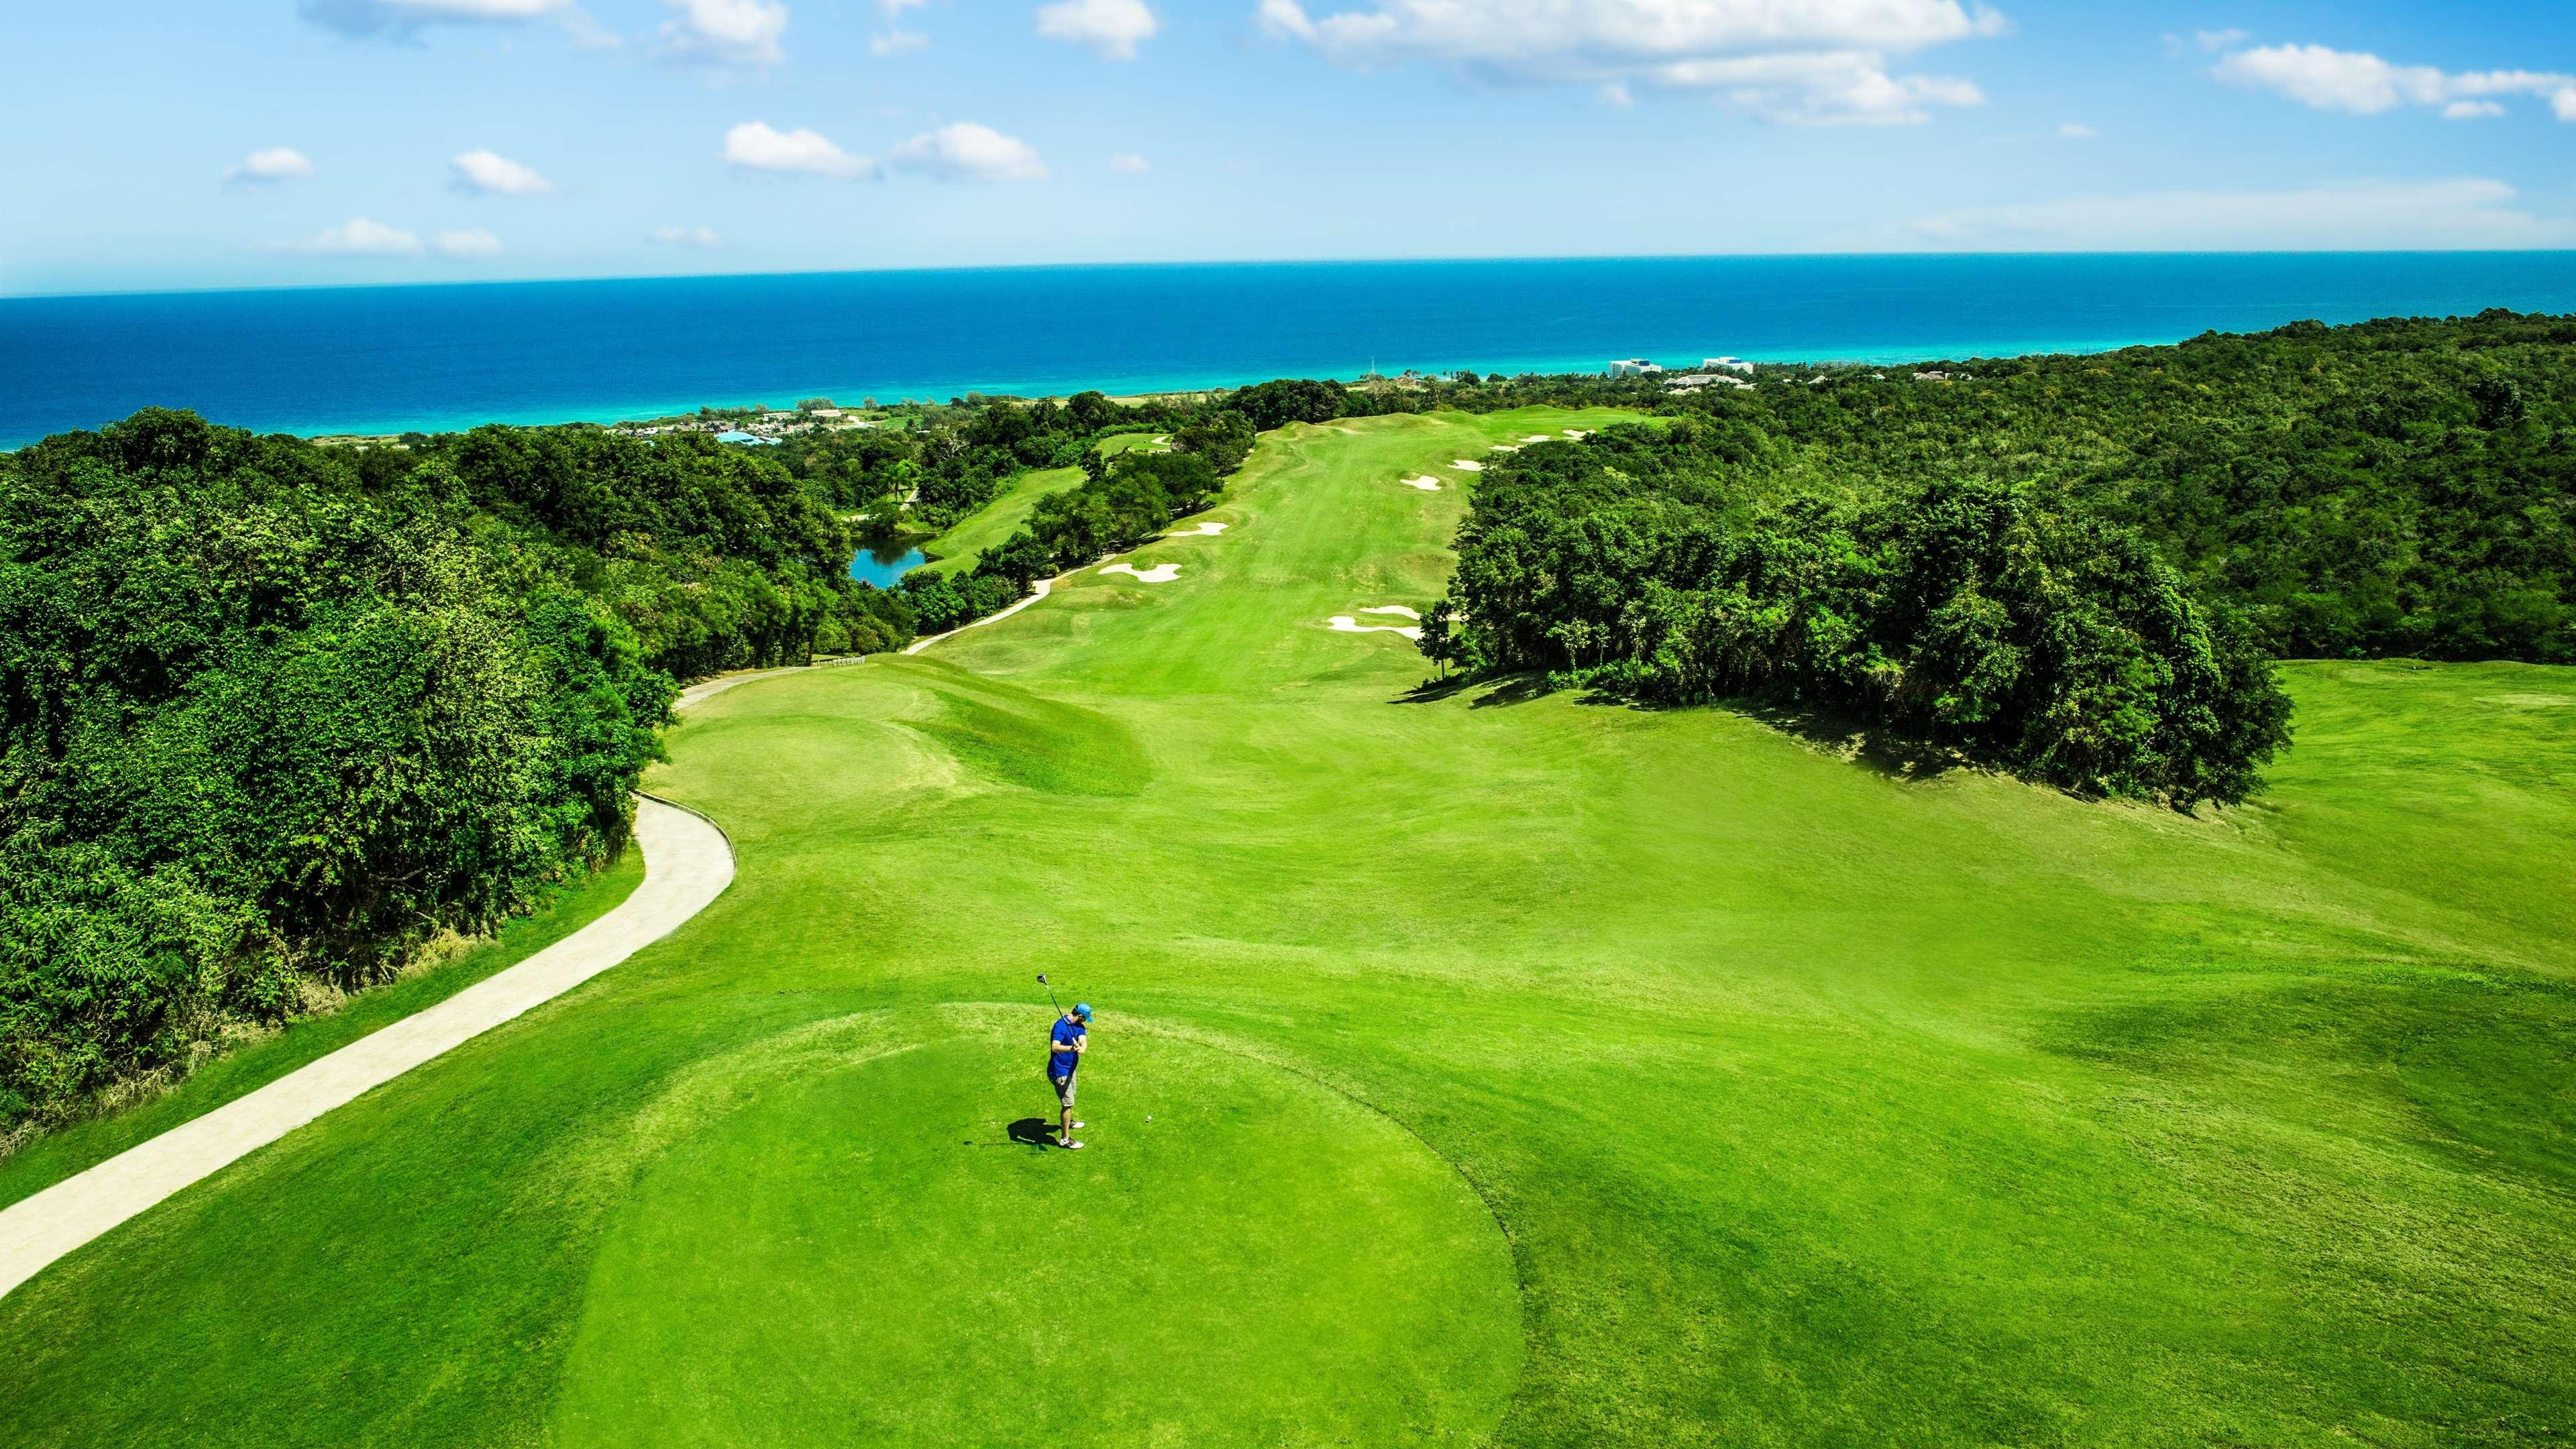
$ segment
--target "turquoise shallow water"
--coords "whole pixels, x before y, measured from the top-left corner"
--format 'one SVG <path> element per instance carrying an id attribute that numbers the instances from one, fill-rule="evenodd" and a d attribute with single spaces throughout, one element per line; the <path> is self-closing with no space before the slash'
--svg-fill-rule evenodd
<path id="1" fill-rule="evenodd" d="M 709 404 L 948 397 L 972 390 L 1029 394 L 1230 385 L 1277 376 L 1354 376 L 1364 370 L 1593 371 L 1609 358 L 1908 361 L 2112 347 L 2314 319 L 2331 322 L 2484 310 L 2576 311 L 2576 253 L 2519 253 L 1690 258 L 1171 265 L 852 273 L 0 299 L 0 448 L 162 404 L 265 431 L 373 432 L 655 415 Z"/>

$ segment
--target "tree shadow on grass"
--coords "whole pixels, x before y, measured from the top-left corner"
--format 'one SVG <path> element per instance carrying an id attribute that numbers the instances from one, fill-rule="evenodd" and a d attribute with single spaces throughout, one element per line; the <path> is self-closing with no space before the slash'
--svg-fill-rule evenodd
<path id="1" fill-rule="evenodd" d="M 1753 698 L 1735 698 L 1715 702 L 1721 707 L 1756 720 L 1891 779 L 1903 781 L 1931 781 L 1957 769 L 1974 768 L 1974 763 L 1952 750 L 1895 729 L 1841 711 Z"/>
<path id="2" fill-rule="evenodd" d="M 1564 688 L 1577 688 L 1581 704 L 1653 712 L 1696 707 L 1721 709 L 1755 720 L 1815 747 L 1897 781 L 1932 781 L 1955 770 L 1977 768 L 1975 762 L 1950 749 L 1844 711 L 1754 697 L 1728 697 L 1697 706 L 1679 706 L 1636 700 L 1605 689 L 1556 684 L 1542 671 L 1499 676 L 1461 676 L 1425 681 L 1389 702 L 1397 704 L 1434 704 L 1480 688 L 1486 691 L 1469 701 L 1469 708 L 1507 707 L 1528 702 Z"/>
<path id="3" fill-rule="evenodd" d="M 1504 707 L 1525 703 L 1550 692 L 1552 687 L 1543 673 L 1533 672 L 1502 676 L 1453 676 L 1436 680 L 1427 680 L 1389 701 L 1398 704 L 1424 704 L 1441 702 L 1472 690 L 1492 686 L 1486 692 L 1470 701 L 1470 708 Z"/>

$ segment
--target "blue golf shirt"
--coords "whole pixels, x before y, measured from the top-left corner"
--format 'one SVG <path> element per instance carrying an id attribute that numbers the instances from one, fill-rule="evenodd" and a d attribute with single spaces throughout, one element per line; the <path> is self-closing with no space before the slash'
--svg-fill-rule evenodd
<path id="1" fill-rule="evenodd" d="M 1078 1048 L 1085 1038 L 1085 1032 L 1081 1024 L 1069 1017 L 1060 1017 L 1052 1029 L 1048 1076 L 1059 1079 L 1070 1077 L 1078 1066 L 1079 1056 L 1077 1051 L 1055 1052 L 1051 1047 L 1061 1046 Z"/>

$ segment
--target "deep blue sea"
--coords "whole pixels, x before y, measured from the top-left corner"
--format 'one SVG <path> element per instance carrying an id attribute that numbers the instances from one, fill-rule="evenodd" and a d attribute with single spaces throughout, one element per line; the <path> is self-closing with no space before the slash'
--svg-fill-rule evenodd
<path id="1" fill-rule="evenodd" d="M 1593 371 L 1610 358 L 1904 361 L 2107 348 L 2288 323 L 2514 310 L 2576 312 L 2576 252 L 2537 253 L 2129 255 L 1628 259 L 1157 265 L 847 273 L 0 299 L 0 448 L 162 404 L 263 431 L 372 433 L 656 415 L 708 404 L 949 397 L 972 390 L 1036 395 L 1097 387 L 1114 393 L 1234 384 L 1285 375 L 1354 377 L 1365 370 Z"/>

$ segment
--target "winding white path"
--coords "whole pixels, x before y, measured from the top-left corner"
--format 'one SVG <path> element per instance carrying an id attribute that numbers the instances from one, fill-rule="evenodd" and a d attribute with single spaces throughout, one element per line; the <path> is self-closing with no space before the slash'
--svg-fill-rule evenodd
<path id="1" fill-rule="evenodd" d="M 1079 568 L 1052 579 L 1034 581 L 1030 594 L 1007 607 L 946 632 L 918 639 L 902 651 L 906 655 L 916 655 L 936 643 L 960 633 L 1007 618 L 1047 597 L 1055 585 L 1080 573 Z"/>
<path id="2" fill-rule="evenodd" d="M 481 982 L 0 1211 L 0 1297 L 71 1251 L 296 1128 L 603 972 L 679 926 L 719 896 L 734 878 L 734 857 L 723 833 L 703 816 L 645 796 L 636 803 L 635 839 L 644 856 L 646 876 L 625 901 L 580 930 Z M 758 675 L 741 675 L 700 685 L 680 702 L 684 706 Z"/>

